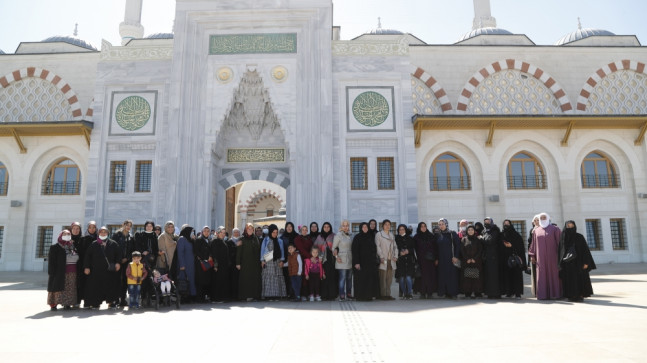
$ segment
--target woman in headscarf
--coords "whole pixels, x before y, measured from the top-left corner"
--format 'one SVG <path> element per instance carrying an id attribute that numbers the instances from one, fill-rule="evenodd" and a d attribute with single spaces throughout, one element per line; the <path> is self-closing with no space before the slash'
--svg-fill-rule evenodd
<path id="1" fill-rule="evenodd" d="M 323 266 L 325 279 L 321 280 L 321 298 L 324 300 L 331 300 L 336 298 L 338 293 L 338 280 L 335 267 L 335 258 L 333 254 L 333 243 L 335 235 L 332 231 L 332 227 L 329 222 L 325 222 L 322 226 L 322 231 L 315 240 L 314 244 L 319 250 L 319 255 Z"/>
<path id="2" fill-rule="evenodd" d="M 158 238 L 154 231 L 155 225 L 153 221 L 147 220 L 144 225 L 144 231 L 135 233 L 135 245 L 134 250 L 141 252 L 142 262 L 146 271 L 148 276 L 152 276 L 156 263 L 157 257 L 159 253 L 158 242 Z M 149 293 L 153 287 L 150 279 L 145 279 L 142 281 L 141 292 L 142 303 L 146 304 L 150 302 Z"/>
<path id="3" fill-rule="evenodd" d="M 177 247 L 175 252 L 177 256 L 177 279 L 185 279 L 188 281 L 189 289 L 189 302 L 195 301 L 197 292 L 195 282 L 195 266 L 194 243 L 195 236 L 193 227 L 186 224 L 181 227 L 180 236 L 177 242 Z"/>
<path id="4" fill-rule="evenodd" d="M 368 223 L 369 229 L 370 232 L 374 235 L 376 235 L 378 232 L 377 221 L 374 219 L 370 219 Z"/>
<path id="5" fill-rule="evenodd" d="M 406 224 L 400 224 L 397 229 L 398 233 L 395 238 L 395 242 L 397 246 L 398 256 L 396 274 L 396 279 L 398 279 L 400 285 L 400 289 L 403 295 L 402 299 L 412 299 L 413 290 L 412 292 L 413 279 L 415 276 L 416 265 L 415 246 L 415 242 L 408 231 Z"/>
<path id="6" fill-rule="evenodd" d="M 560 264 L 560 276 L 562 280 L 563 294 L 570 301 L 583 301 L 584 297 L 589 297 L 593 295 L 593 291 L 589 273 L 591 270 L 596 269 L 596 266 L 587 243 L 582 234 L 578 233 L 575 222 L 569 219 L 565 224 L 562 234 L 559 248 Z"/>
<path id="7" fill-rule="evenodd" d="M 522 236 L 517 232 L 509 219 L 503 221 L 503 238 L 502 257 L 500 261 L 500 283 L 501 293 L 508 297 L 514 296 L 520 300 L 524 288 L 523 279 L 523 272 L 526 266 L 526 258 L 524 245 Z M 522 263 L 520 266 L 515 264 L 511 267 L 508 262 L 510 258 L 514 253 Z"/>
<path id="8" fill-rule="evenodd" d="M 285 255 L 282 244 L 279 240 L 278 235 L 278 228 L 275 224 L 271 224 L 268 228 L 268 236 L 265 237 L 261 245 L 260 258 L 262 269 L 262 287 L 261 298 L 268 299 L 273 301 L 286 296 L 286 287 L 282 269 Z"/>
<path id="9" fill-rule="evenodd" d="M 390 220 L 386 219 L 382 222 L 382 230 L 374 236 L 377 249 L 377 253 L 380 259 L 379 272 L 380 296 L 382 300 L 394 300 L 395 298 L 391 296 L 391 288 L 395 271 L 397 268 L 398 252 L 394 237 L 390 231 L 391 224 Z"/>
<path id="10" fill-rule="evenodd" d="M 179 236 L 175 234 L 175 226 L 173 221 L 167 221 L 164 226 L 164 231 L 158 238 L 158 251 L 159 256 L 157 259 L 157 268 L 166 271 L 174 280 L 176 277 L 176 270 L 175 266 L 172 266 Z"/>
<path id="11" fill-rule="evenodd" d="M 79 239 L 78 245 L 75 245 L 79 258 L 77 273 L 77 305 L 80 305 L 82 300 L 84 302 L 83 306 L 84 308 L 88 307 L 85 301 L 85 297 L 87 276 L 83 273 L 86 253 L 92 243 L 97 240 L 97 226 L 95 221 L 91 221 L 87 224 L 86 235 Z"/>
<path id="12" fill-rule="evenodd" d="M 458 281 L 458 274 L 459 270 L 455 264 L 459 261 L 460 251 L 460 242 L 456 233 L 450 230 L 446 219 L 443 218 L 438 221 L 438 227 L 440 231 L 437 235 L 438 259 L 435 263 L 438 268 L 438 293 L 439 297 L 445 296 L 449 298 L 456 298 L 459 290 Z"/>
<path id="13" fill-rule="evenodd" d="M 419 222 L 414 238 L 416 245 L 417 260 L 421 269 L 420 283 L 419 287 L 420 297 L 428 299 L 431 298 L 433 293 L 437 292 L 438 285 L 436 265 L 435 263 L 437 259 L 438 253 L 436 241 L 436 236 L 427 229 L 427 225 L 423 222 Z"/>
<path id="14" fill-rule="evenodd" d="M 238 297 L 242 300 L 252 301 L 260 298 L 261 290 L 261 263 L 258 261 L 261 254 L 261 248 L 260 243 L 255 234 L 254 227 L 251 223 L 248 223 L 237 247 L 236 263 L 236 267 L 239 271 L 239 278 Z"/>
<path id="15" fill-rule="evenodd" d="M 77 264 L 79 257 L 73 243 L 71 232 L 65 228 L 59 235 L 56 243 L 50 247 L 48 258 L 48 272 L 49 276 L 47 289 L 48 293 L 47 302 L 52 311 L 56 311 L 58 304 L 63 305 L 64 309 L 68 310 L 77 303 Z"/>
<path id="16" fill-rule="evenodd" d="M 335 258 L 335 266 L 338 276 L 338 281 L 339 297 L 340 301 L 353 298 L 352 293 L 352 252 L 351 250 L 352 242 L 350 234 L 350 224 L 348 220 L 342 220 L 339 232 L 335 236 L 333 242 L 333 254 Z"/>
<path id="17" fill-rule="evenodd" d="M 198 302 L 205 302 L 211 294 L 211 281 L 213 270 L 213 259 L 210 248 L 211 242 L 211 230 L 208 226 L 204 226 L 199 235 L 195 239 L 193 245 L 195 272 L 196 295 Z"/>
<path id="18" fill-rule="evenodd" d="M 310 237 L 313 242 L 314 243 L 319 235 L 319 227 L 317 222 L 311 222 L 310 225 Z"/>
<path id="19" fill-rule="evenodd" d="M 121 266 L 121 261 L 122 257 L 119 245 L 108 237 L 110 231 L 103 225 L 98 232 L 97 239 L 91 244 L 86 253 L 84 261 L 84 274 L 88 276 L 86 284 L 85 306 L 91 308 L 99 308 L 103 300 L 109 303 L 109 308 L 115 309 L 120 295 L 120 269 L 127 266 Z"/>
<path id="20" fill-rule="evenodd" d="M 229 244 L 225 240 L 225 227 L 217 227 L 215 236 L 210 243 L 210 255 L 212 256 L 214 264 L 213 269 L 213 273 L 211 281 L 211 301 L 216 302 L 223 302 L 231 299 L 231 293 L 230 289 L 231 283 L 231 267 L 235 265 L 235 261 L 231 261 L 231 257 L 230 248 L 236 249 L 235 244 Z"/>
<path id="21" fill-rule="evenodd" d="M 463 265 L 461 271 L 462 290 L 466 297 L 476 298 L 481 296 L 483 289 L 483 258 L 482 254 L 483 250 L 482 241 L 481 237 L 477 235 L 474 225 L 468 225 L 464 236 L 461 241 L 461 253 Z"/>
<path id="22" fill-rule="evenodd" d="M 309 234 L 308 226 L 303 224 L 300 228 L 300 233 L 295 239 L 295 246 L 303 261 L 311 258 L 312 256 L 311 252 L 314 242 L 311 238 Z M 305 271 L 303 271 L 302 280 L 302 284 L 301 295 L 303 302 L 309 294 L 309 288 L 308 281 L 305 277 Z"/>
<path id="23" fill-rule="evenodd" d="M 283 249 L 285 254 L 287 254 L 287 249 L 290 244 L 294 244 L 295 239 L 298 235 L 292 222 L 287 222 L 283 234 L 281 234 L 280 239 L 283 245 Z M 286 286 L 290 298 L 294 298 L 292 291 L 289 287 L 291 285 L 288 268 L 286 263 L 283 268 L 283 273 Z M 285 260 L 287 263 L 287 258 Z"/>
<path id="24" fill-rule="evenodd" d="M 360 232 L 353 238 L 352 247 L 352 261 L 354 269 L 353 273 L 354 277 L 355 297 L 358 301 L 369 301 L 379 295 L 379 284 L 378 269 L 379 259 L 377 253 L 377 247 L 375 243 L 375 235 L 369 231 L 368 223 L 364 222 L 360 226 Z"/>
<path id="25" fill-rule="evenodd" d="M 233 300 L 238 299 L 239 270 L 236 267 L 236 260 L 237 248 L 240 244 L 241 233 L 239 228 L 234 228 L 232 231 L 232 237 L 226 240 L 228 248 L 229 255 L 230 277 L 230 299 Z"/>

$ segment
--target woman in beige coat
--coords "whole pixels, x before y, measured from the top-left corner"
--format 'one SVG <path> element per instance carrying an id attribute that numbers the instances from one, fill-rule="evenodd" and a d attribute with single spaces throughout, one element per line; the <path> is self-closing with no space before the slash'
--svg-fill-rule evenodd
<path id="1" fill-rule="evenodd" d="M 335 267 L 338 273 L 339 299 L 341 301 L 348 299 L 352 299 L 352 251 L 351 253 L 352 240 L 349 231 L 350 225 L 348 220 L 343 220 L 338 234 L 335 235 L 333 242 L 333 254 L 336 258 Z"/>
<path id="2" fill-rule="evenodd" d="M 391 222 L 386 218 L 382 223 L 382 230 L 375 235 L 375 241 L 377 249 L 377 253 L 380 259 L 379 271 L 381 299 L 386 300 L 395 300 L 391 295 L 391 287 L 398 257 L 397 246 L 395 242 L 393 234 L 390 232 Z"/>
<path id="3" fill-rule="evenodd" d="M 171 272 L 172 263 L 176 249 L 179 236 L 175 235 L 175 227 L 173 221 L 167 221 L 164 226 L 164 232 L 158 238 L 159 257 L 157 260 L 157 268 L 166 269 L 167 272 Z"/>

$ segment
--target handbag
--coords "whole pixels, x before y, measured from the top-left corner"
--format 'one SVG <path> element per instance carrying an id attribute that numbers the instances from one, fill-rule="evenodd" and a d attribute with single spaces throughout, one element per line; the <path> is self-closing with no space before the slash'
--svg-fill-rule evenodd
<path id="1" fill-rule="evenodd" d="M 176 282 L 176 286 L 179 294 L 184 295 L 188 295 L 190 292 L 190 288 L 187 273 L 183 270 L 178 274 L 178 278 Z M 184 278 L 180 277 L 183 272 L 184 274 Z"/>
<path id="2" fill-rule="evenodd" d="M 562 259 L 563 262 L 568 262 L 572 261 L 577 257 L 577 253 L 573 245 Z"/>
<path id="3" fill-rule="evenodd" d="M 513 254 L 509 256 L 507 263 L 509 268 L 522 268 L 523 266 L 523 262 L 519 256 L 515 253 L 513 253 Z"/>
<path id="4" fill-rule="evenodd" d="M 273 255 L 274 257 L 273 251 L 268 251 L 263 255 L 263 259 L 265 262 L 269 262 L 273 260 Z"/>
<path id="5" fill-rule="evenodd" d="M 214 262 L 209 260 L 200 260 L 200 264 L 202 268 L 203 271 L 205 272 L 214 267 Z"/>
<path id="6" fill-rule="evenodd" d="M 108 267 L 107 271 L 112 272 L 116 272 L 116 264 L 114 263 L 110 263 L 108 260 L 106 254 L 105 256 L 105 252 L 104 248 L 106 247 L 102 247 L 102 252 L 106 261 L 108 265 Z"/>
<path id="7" fill-rule="evenodd" d="M 465 278 L 476 279 L 478 279 L 480 275 L 479 272 L 478 268 L 474 267 L 465 267 L 463 271 L 465 271 L 463 273 Z"/>

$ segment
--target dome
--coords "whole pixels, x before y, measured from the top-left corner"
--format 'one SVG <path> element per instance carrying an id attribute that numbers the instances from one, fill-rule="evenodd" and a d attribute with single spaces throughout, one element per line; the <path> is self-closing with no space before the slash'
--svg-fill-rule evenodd
<path id="1" fill-rule="evenodd" d="M 379 27 L 378 28 L 372 29 L 366 32 L 365 35 L 403 35 L 404 33 L 398 30 L 392 29 L 387 29 Z"/>
<path id="2" fill-rule="evenodd" d="M 609 31 L 600 29 L 584 28 L 586 29 L 578 28 L 577 30 L 568 34 L 564 36 L 555 43 L 555 45 L 562 45 L 576 41 L 593 36 L 614 36 L 615 34 Z"/>
<path id="3" fill-rule="evenodd" d="M 514 34 L 502 28 L 490 27 L 481 27 L 483 28 L 478 28 L 471 31 L 463 35 L 457 42 L 463 41 L 480 35 L 512 35 Z"/>
<path id="4" fill-rule="evenodd" d="M 155 33 L 147 36 L 146 35 L 146 39 L 172 39 L 174 38 L 174 34 L 172 33 Z"/>
<path id="5" fill-rule="evenodd" d="M 97 51 L 97 49 L 89 43 L 79 38 L 72 36 L 53 36 L 43 40 L 42 42 L 63 42 L 84 48 L 90 50 Z"/>

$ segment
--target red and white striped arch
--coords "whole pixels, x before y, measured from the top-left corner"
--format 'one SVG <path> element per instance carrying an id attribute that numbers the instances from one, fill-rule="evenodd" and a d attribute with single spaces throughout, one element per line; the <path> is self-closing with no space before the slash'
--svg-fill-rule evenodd
<path id="1" fill-rule="evenodd" d="M 82 121 L 83 116 L 79 100 L 77 96 L 69 84 L 57 75 L 45 69 L 34 67 L 28 67 L 14 71 L 0 78 L 0 86 L 3 88 L 9 88 L 13 83 L 29 77 L 36 77 L 50 82 L 58 88 L 63 93 L 71 108 L 73 119 L 75 121 Z"/>
<path id="2" fill-rule="evenodd" d="M 579 95 L 576 108 L 578 113 L 585 113 L 586 111 L 587 103 L 590 96 L 597 84 L 605 77 L 620 70 L 631 70 L 640 73 L 645 73 L 645 63 L 628 60 L 622 60 L 620 61 L 612 62 L 599 69 L 592 75 L 588 79 L 584 85 Z"/>
<path id="3" fill-rule="evenodd" d="M 423 69 L 412 65 L 412 76 L 422 81 L 425 85 L 431 89 L 434 95 L 438 100 L 441 104 L 441 108 L 443 112 L 451 111 L 452 107 L 451 103 L 444 89 L 440 85 L 435 78 L 434 78 Z"/>
<path id="4" fill-rule="evenodd" d="M 526 62 L 513 59 L 506 59 L 491 64 L 483 68 L 474 74 L 466 84 L 459 97 L 457 108 L 457 113 L 465 113 L 469 104 L 469 100 L 474 92 L 481 82 L 491 75 L 500 71 L 509 69 L 512 70 L 518 70 L 529 74 L 543 83 L 553 94 L 560 104 L 561 112 L 568 113 L 572 113 L 573 107 L 561 85 L 549 74 L 543 70 Z"/>

